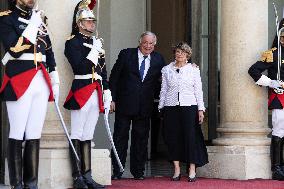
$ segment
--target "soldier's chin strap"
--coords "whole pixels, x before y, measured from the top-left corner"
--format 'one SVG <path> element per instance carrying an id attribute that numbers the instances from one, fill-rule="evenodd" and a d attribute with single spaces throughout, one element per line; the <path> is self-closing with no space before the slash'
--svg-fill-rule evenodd
<path id="1" fill-rule="evenodd" d="M 35 6 L 31 7 L 27 6 L 28 5 L 24 2 L 22 1 L 24 0 L 19 0 L 17 4 L 15 5 L 17 6 L 21 9 L 28 12 L 31 12 L 34 7 Z"/>

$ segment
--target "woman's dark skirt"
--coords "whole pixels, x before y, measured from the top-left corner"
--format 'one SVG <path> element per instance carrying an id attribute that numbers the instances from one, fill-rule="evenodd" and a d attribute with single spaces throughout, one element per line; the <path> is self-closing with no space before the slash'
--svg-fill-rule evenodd
<path id="1" fill-rule="evenodd" d="M 172 161 L 179 161 L 187 163 L 192 163 L 199 167 L 205 165 L 208 161 L 208 156 L 206 147 L 204 142 L 204 138 L 202 132 L 201 127 L 198 120 L 198 108 L 195 104 L 194 106 L 170 106 L 164 107 L 164 121 L 163 134 L 165 142 L 168 148 L 169 160 Z"/>

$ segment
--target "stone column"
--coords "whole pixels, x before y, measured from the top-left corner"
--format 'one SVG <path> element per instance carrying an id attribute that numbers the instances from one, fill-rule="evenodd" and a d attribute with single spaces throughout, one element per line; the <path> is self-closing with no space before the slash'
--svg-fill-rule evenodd
<path id="1" fill-rule="evenodd" d="M 268 0 L 227 0 L 221 2 L 221 66 L 220 70 L 221 102 L 221 123 L 217 131 L 220 137 L 213 141 L 214 146 L 208 147 L 209 159 L 210 163 L 202 169 L 201 174 L 210 177 L 238 179 L 266 178 L 270 178 L 270 166 L 269 149 L 270 141 L 267 135 L 270 131 L 268 127 L 267 94 L 266 90 L 255 85 L 253 81 L 248 74 L 248 68 L 260 58 L 260 53 L 267 49 L 268 37 Z"/>

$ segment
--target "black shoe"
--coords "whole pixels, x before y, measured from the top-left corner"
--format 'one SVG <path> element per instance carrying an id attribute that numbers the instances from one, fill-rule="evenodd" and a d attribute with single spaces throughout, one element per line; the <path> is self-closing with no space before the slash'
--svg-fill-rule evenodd
<path id="1" fill-rule="evenodd" d="M 22 184 L 19 184 L 15 186 L 11 186 L 12 189 L 23 189 L 23 188 Z"/>
<path id="2" fill-rule="evenodd" d="M 88 189 L 88 187 L 84 181 L 83 177 L 81 176 L 74 178 L 73 183 L 73 188 L 76 189 Z"/>
<path id="3" fill-rule="evenodd" d="M 36 185 L 29 186 L 25 185 L 24 184 L 24 189 L 38 189 L 38 186 Z"/>
<path id="4" fill-rule="evenodd" d="M 115 175 L 115 174 L 111 176 L 111 180 L 119 180 L 123 177 L 120 175 Z"/>
<path id="5" fill-rule="evenodd" d="M 181 178 L 181 174 L 177 175 L 179 176 L 173 177 L 170 179 L 173 181 L 179 181 Z"/>
<path id="6" fill-rule="evenodd" d="M 282 172 L 284 173 L 284 165 L 281 165 L 280 167 Z"/>
<path id="7" fill-rule="evenodd" d="M 143 175 L 141 176 L 134 176 L 134 180 L 144 180 L 145 178 Z"/>
<path id="8" fill-rule="evenodd" d="M 284 179 L 284 173 L 280 166 L 275 166 L 272 171 L 272 179 L 275 180 L 283 181 Z"/>
<path id="9" fill-rule="evenodd" d="M 188 177 L 188 182 L 195 182 L 197 180 L 196 175 L 192 178 L 190 177 Z"/>
<path id="10" fill-rule="evenodd" d="M 88 189 L 104 189 L 105 187 L 105 186 L 98 183 L 97 183 L 93 180 L 94 181 L 90 182 L 87 183 Z"/>
<path id="11" fill-rule="evenodd" d="M 89 189 L 96 189 L 105 188 L 105 186 L 99 184 L 93 180 L 91 173 L 91 171 L 89 171 L 83 175 L 84 182 L 87 184 L 88 188 Z"/>

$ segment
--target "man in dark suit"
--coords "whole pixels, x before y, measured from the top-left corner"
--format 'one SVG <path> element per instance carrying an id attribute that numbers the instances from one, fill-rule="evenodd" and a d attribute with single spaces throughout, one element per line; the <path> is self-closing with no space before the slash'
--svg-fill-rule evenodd
<path id="1" fill-rule="evenodd" d="M 165 63 L 163 57 L 158 53 L 154 51 L 154 47 L 157 41 L 156 35 L 153 33 L 148 31 L 141 34 L 138 48 L 132 48 L 124 49 L 119 53 L 118 58 L 111 72 L 109 83 L 113 99 L 111 106 L 111 110 L 116 111 L 113 137 L 117 150 L 119 156 L 123 166 L 125 166 L 128 144 L 130 124 L 132 124 L 131 137 L 130 160 L 130 170 L 135 179 L 143 181 L 144 177 L 145 163 L 147 159 L 147 147 L 150 125 L 150 119 L 152 111 L 154 98 L 154 87 L 161 75 L 161 70 Z M 119 171 L 118 163 L 115 160 L 114 153 L 112 152 L 113 175 L 111 179 L 120 179 L 123 173 Z"/>

